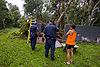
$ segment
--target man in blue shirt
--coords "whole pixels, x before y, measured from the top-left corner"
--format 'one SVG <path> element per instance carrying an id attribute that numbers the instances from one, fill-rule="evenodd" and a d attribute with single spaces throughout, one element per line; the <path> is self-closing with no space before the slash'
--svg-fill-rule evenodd
<path id="1" fill-rule="evenodd" d="M 37 22 L 35 22 L 34 25 L 31 25 L 30 29 L 30 33 L 31 43 L 31 47 L 33 51 L 35 48 L 37 37 L 37 35 L 39 39 L 39 34 L 37 24 Z"/>
<path id="2" fill-rule="evenodd" d="M 53 19 L 50 19 L 49 24 L 50 25 L 48 25 L 44 28 L 42 41 L 44 40 L 44 35 L 46 39 L 45 48 L 45 57 L 48 57 L 49 49 L 50 47 L 51 49 L 51 59 L 53 62 L 55 55 L 54 57 L 55 46 L 56 36 L 56 32 L 59 32 L 59 28 L 58 28 L 54 25 L 52 24 L 54 23 Z"/>

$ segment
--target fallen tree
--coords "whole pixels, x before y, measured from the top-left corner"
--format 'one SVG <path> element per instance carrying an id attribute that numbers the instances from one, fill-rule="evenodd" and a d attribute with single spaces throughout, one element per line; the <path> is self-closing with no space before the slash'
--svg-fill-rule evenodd
<path id="1" fill-rule="evenodd" d="M 66 8 L 65 9 L 61 14 L 59 18 L 56 23 L 57 28 L 58 27 L 60 23 L 61 20 L 65 14 L 70 5 L 72 0 L 69 0 L 69 1 Z"/>

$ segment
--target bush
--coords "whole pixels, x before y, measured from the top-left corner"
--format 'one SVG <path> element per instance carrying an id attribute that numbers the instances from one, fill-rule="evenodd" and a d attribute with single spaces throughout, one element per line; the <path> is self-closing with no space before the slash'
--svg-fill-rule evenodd
<path id="1" fill-rule="evenodd" d="M 27 36 L 28 34 L 29 26 L 29 22 L 25 22 L 21 25 L 20 32 L 21 34 Z"/>

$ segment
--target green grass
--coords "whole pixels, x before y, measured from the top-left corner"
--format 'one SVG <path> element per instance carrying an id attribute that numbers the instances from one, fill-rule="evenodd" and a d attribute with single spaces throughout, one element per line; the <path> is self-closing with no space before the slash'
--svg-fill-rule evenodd
<path id="1" fill-rule="evenodd" d="M 74 52 L 73 61 L 74 62 L 69 65 L 65 65 L 67 64 L 63 63 L 67 61 L 67 53 L 62 51 L 64 47 L 62 48 L 56 48 L 55 52 L 55 56 L 56 60 L 52 61 L 51 62 L 50 51 L 49 53 L 49 57 L 47 58 L 45 58 L 44 53 L 45 55 L 45 51 L 44 46 L 46 45 L 36 44 L 36 50 L 34 51 L 31 50 L 31 46 L 30 45 L 32 44 L 28 43 L 30 44 L 25 43 L 27 42 L 27 39 L 25 38 L 21 39 L 18 35 L 15 34 L 18 33 L 19 33 L 19 28 L 6 28 L 8 29 L 0 30 L 0 67 L 100 67 L 100 45 L 94 45 L 91 43 L 87 45 L 83 44 L 75 51 L 77 52 Z M 82 44 L 80 43 L 78 44 L 76 45 L 78 45 Z"/>

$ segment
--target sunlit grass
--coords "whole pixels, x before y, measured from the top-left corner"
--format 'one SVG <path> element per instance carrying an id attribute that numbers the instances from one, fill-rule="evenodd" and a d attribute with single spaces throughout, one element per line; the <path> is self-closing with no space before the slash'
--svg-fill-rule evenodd
<path id="1" fill-rule="evenodd" d="M 49 57 L 47 58 L 45 58 L 45 51 L 44 47 L 45 45 L 40 44 L 36 44 L 36 48 L 35 51 L 32 51 L 31 49 L 30 42 L 29 44 L 25 43 L 27 42 L 27 39 L 21 39 L 18 35 L 14 35 L 14 33 L 18 33 L 19 29 L 20 28 L 6 28 L 8 29 L 0 30 L 0 67 L 22 67 L 20 66 L 27 67 L 68 67 L 66 66 L 71 67 L 99 67 L 100 65 L 100 45 L 94 45 L 90 43 L 88 45 L 80 43 L 76 44 L 78 45 L 82 44 L 76 51 L 76 52 L 74 51 L 73 63 L 69 64 L 71 65 L 65 65 L 67 64 L 63 63 L 67 61 L 67 56 L 66 52 L 64 52 L 62 51 L 64 47 L 62 48 L 56 48 L 55 52 L 55 56 L 56 60 L 52 61 L 51 62 L 50 51 L 49 53 Z"/>

